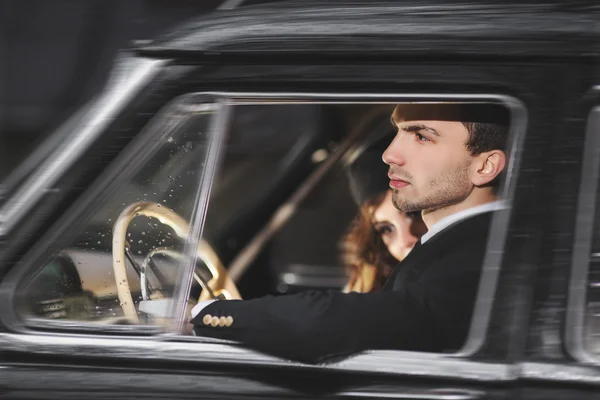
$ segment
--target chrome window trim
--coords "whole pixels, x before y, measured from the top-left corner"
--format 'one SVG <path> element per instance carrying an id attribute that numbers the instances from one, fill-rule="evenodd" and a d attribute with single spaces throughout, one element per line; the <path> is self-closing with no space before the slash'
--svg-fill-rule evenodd
<path id="1" fill-rule="evenodd" d="M 122 359 L 184 361 L 201 363 L 239 365 L 265 365 L 306 370 L 328 370 L 344 372 L 363 372 L 413 376 L 421 376 L 425 375 L 475 381 L 512 381 L 518 378 L 518 366 L 457 359 L 439 354 L 402 351 L 368 351 L 334 363 L 313 364 L 304 364 L 267 355 L 235 345 L 216 343 L 212 340 L 198 341 L 170 341 L 166 336 L 146 337 L 111 337 L 62 334 L 35 334 L 27 335 L 7 333 L 0 333 L 0 348 L 9 348 L 14 352 L 44 355 L 59 353 L 88 358 L 107 357 L 106 349 L 110 349 L 110 357 Z M 397 363 L 400 357 L 403 363 Z"/>
<path id="2" fill-rule="evenodd" d="M 583 342 L 585 319 L 586 302 L 591 250 L 591 244 L 594 225 L 594 214 L 598 212 L 596 203 L 598 199 L 597 193 L 600 174 L 600 106 L 596 106 L 589 112 L 585 136 L 580 185 L 578 196 L 575 233 L 571 266 L 571 273 L 567 303 L 565 330 L 565 343 L 567 351 L 576 359 L 586 364 L 600 366 L 600 356 L 591 354 L 585 347 Z"/>
<path id="3" fill-rule="evenodd" d="M 488 250 L 503 250 L 511 212 L 510 208 L 493 219 L 488 247 L 468 339 L 462 350 L 452 354 L 438 354 L 388 350 L 372 350 L 333 364 L 308 365 L 279 359 L 236 346 L 208 343 L 199 338 L 191 341 L 168 333 L 154 337 L 131 337 L 127 339 L 116 339 L 99 336 L 93 337 L 83 337 L 60 333 L 22 335 L 0 332 L 0 347 L 45 354 L 60 351 L 84 355 L 104 354 L 107 346 L 118 356 L 130 358 L 145 358 L 251 364 L 263 364 L 304 368 L 326 368 L 344 371 L 363 371 L 405 375 L 430 375 L 484 381 L 508 381 L 518 379 L 518 368 L 516 364 L 499 364 L 474 361 L 464 359 L 477 351 L 483 343 L 491 314 L 492 298 L 481 293 L 494 293 L 497 286 L 502 253 Z M 421 93 L 393 94 L 306 93 L 298 92 L 284 93 L 228 92 L 215 91 L 184 94 L 188 99 L 212 97 L 230 106 L 261 103 L 278 104 L 307 103 L 316 104 L 358 104 L 362 103 L 393 104 L 404 101 L 427 102 L 457 101 L 468 102 L 493 102 L 506 106 L 511 113 L 510 138 L 510 159 L 507 169 L 505 184 L 501 189 L 501 197 L 512 204 L 527 122 L 527 112 L 523 103 L 515 97 L 498 94 L 425 94 Z M 195 106 L 187 104 L 180 112 L 194 111 Z M 132 353 L 131 348 L 141 350 Z"/>
<path id="4" fill-rule="evenodd" d="M 130 57 L 122 60 L 115 68 L 113 76 L 106 89 L 93 104 L 88 107 L 82 114 L 78 112 L 73 118 L 84 120 L 88 115 L 92 118 L 82 126 L 73 126 L 70 134 L 65 137 L 58 149 L 38 166 L 29 179 L 22 183 L 16 193 L 5 201 L 0 210 L 0 237 L 6 236 L 10 231 L 43 197 L 50 190 L 52 186 L 73 164 L 79 157 L 83 150 L 87 149 L 103 131 L 114 118 L 150 80 L 156 77 L 159 72 L 168 61 Z M 65 129 L 73 122 L 71 117 L 59 130 Z"/>
<path id="5" fill-rule="evenodd" d="M 574 365 L 569 365 L 562 362 L 557 363 L 543 362 L 525 362 L 520 364 L 521 376 L 522 379 L 553 382 L 571 382 L 579 385 L 584 384 L 592 384 L 600 386 L 600 375 L 594 366 Z"/>
<path id="6" fill-rule="evenodd" d="M 186 322 L 186 306 L 192 286 L 194 271 L 198 256 L 197 249 L 202 237 L 213 181 L 221 155 L 221 145 L 227 127 L 230 121 L 231 107 L 223 101 L 219 101 L 216 105 L 216 114 L 211 115 L 209 144 L 205 161 L 205 167 L 199 174 L 198 186 L 196 189 L 195 204 L 190 223 L 190 231 L 186 240 L 185 253 L 185 262 L 180 271 L 176 290 L 173 296 L 174 300 L 170 314 L 174 317 L 169 330 L 173 333 L 181 332 Z M 186 102 L 195 100 L 184 96 Z"/>

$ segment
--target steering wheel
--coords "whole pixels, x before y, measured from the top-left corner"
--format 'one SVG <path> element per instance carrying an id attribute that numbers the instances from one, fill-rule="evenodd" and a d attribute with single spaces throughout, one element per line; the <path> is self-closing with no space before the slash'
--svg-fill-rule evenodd
<path id="1" fill-rule="evenodd" d="M 139 323 L 139 319 L 130 290 L 126 272 L 126 235 L 129 224 L 136 216 L 143 216 L 155 218 L 164 224 L 172 228 L 177 236 L 185 240 L 189 232 L 189 224 L 180 216 L 172 210 L 157 203 L 142 201 L 131 204 L 122 211 L 113 226 L 112 249 L 113 267 L 119 301 L 125 317 L 135 323 Z M 241 299 L 238 289 L 230 277 L 216 253 L 205 240 L 200 240 L 197 251 L 197 256 L 207 267 L 213 277 L 207 282 L 194 270 L 194 278 L 203 288 L 198 301 L 214 298 L 235 299 Z M 157 250 L 147 256 L 140 277 L 142 290 L 148 292 L 145 269 L 149 259 Z M 169 250 L 162 248 L 166 254 Z"/>

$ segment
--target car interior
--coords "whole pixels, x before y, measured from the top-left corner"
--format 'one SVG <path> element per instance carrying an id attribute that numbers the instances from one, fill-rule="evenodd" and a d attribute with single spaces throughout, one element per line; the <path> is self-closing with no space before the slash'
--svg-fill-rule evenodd
<path id="1" fill-rule="evenodd" d="M 342 289 L 349 278 L 340 261 L 340 241 L 359 209 L 351 196 L 346 169 L 353 156 L 375 135 L 393 138 L 394 130 L 389 120 L 394 104 L 347 104 L 290 102 L 286 103 L 236 105 L 221 132 L 212 125 L 214 113 L 205 110 L 186 115 L 176 112 L 137 135 L 142 139 L 151 130 L 158 140 L 149 140 L 143 153 L 122 153 L 129 165 L 114 190 L 91 205 L 72 232 L 43 266 L 37 266 L 17 292 L 18 314 L 31 324 L 45 320 L 112 325 L 161 325 L 169 320 L 172 304 L 158 301 L 183 296 L 188 302 L 187 313 L 198 300 L 216 297 L 249 299 L 266 295 L 281 295 L 307 289 Z M 208 164 L 215 166 L 212 178 L 205 173 Z"/>

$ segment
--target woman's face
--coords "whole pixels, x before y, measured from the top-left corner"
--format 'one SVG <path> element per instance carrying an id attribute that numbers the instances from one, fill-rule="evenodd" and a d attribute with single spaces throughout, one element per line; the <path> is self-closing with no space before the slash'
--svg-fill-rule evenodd
<path id="1" fill-rule="evenodd" d="M 403 260 L 412 249 L 419 239 L 427 230 L 424 224 L 420 219 L 414 220 L 404 213 L 397 210 L 392 203 L 392 191 L 388 190 L 385 197 L 382 202 L 375 210 L 373 214 L 372 221 L 375 230 L 382 239 L 391 255 L 399 261 Z"/>

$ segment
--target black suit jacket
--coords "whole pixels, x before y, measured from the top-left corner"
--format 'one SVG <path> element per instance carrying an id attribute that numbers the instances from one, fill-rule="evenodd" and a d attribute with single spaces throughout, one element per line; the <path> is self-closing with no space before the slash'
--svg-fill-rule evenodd
<path id="1" fill-rule="evenodd" d="M 465 219 L 436 234 L 425 243 L 416 247 L 395 269 L 381 292 L 360 294 L 334 291 L 308 291 L 293 295 L 271 296 L 249 300 L 216 301 L 203 309 L 191 322 L 197 335 L 238 341 L 258 350 L 281 357 L 307 362 L 318 362 L 327 357 L 347 354 L 369 349 L 397 349 L 430 352 L 456 351 L 463 345 L 469 329 L 493 211 Z M 221 318 L 221 324 L 216 326 L 209 324 L 212 317 Z M 221 317 L 230 317 L 228 326 Z"/>

